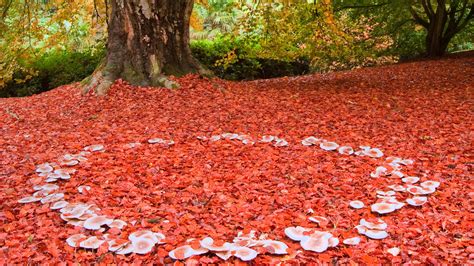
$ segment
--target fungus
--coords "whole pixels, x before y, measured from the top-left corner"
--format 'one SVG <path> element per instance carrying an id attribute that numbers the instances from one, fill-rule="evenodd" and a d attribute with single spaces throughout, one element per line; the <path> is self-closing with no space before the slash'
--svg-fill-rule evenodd
<path id="1" fill-rule="evenodd" d="M 381 214 L 385 214 L 390 213 L 396 210 L 397 209 L 394 204 L 385 203 L 381 202 L 382 203 L 376 203 L 371 205 L 371 211 L 374 212 Z"/>
<path id="2" fill-rule="evenodd" d="M 349 202 L 350 207 L 354 208 L 355 209 L 360 209 L 364 207 L 365 205 L 362 201 L 356 200 L 352 201 Z"/>
<path id="3" fill-rule="evenodd" d="M 347 245 L 357 245 L 359 244 L 361 240 L 360 237 L 353 237 L 351 238 L 350 238 L 343 240 L 343 243 Z"/>
<path id="4" fill-rule="evenodd" d="M 40 198 L 32 196 L 27 196 L 29 197 L 25 197 L 19 200 L 18 199 L 18 203 L 24 203 L 22 204 L 28 203 L 37 202 L 41 200 L 43 198 Z"/>
<path id="5" fill-rule="evenodd" d="M 237 247 L 231 251 L 231 254 L 236 257 L 242 260 L 243 261 L 248 261 L 252 260 L 257 257 L 258 253 L 258 252 L 254 250 L 247 247 Z"/>
<path id="6" fill-rule="evenodd" d="M 325 232 L 315 231 L 314 233 L 309 236 L 304 236 L 300 243 L 302 248 L 309 251 L 320 252 L 324 252 L 329 246 L 329 239 L 334 236 L 332 236 L 332 234 Z"/>
<path id="7" fill-rule="evenodd" d="M 91 230 L 96 230 L 100 229 L 102 225 L 108 225 L 112 223 L 113 221 L 113 219 L 108 218 L 105 216 L 93 216 L 85 220 L 84 224 L 84 228 Z"/>
<path id="8" fill-rule="evenodd" d="M 186 245 L 179 247 L 169 252 L 169 256 L 174 259 L 179 260 L 183 260 L 189 257 L 196 255 L 200 255 L 208 252 L 208 250 L 203 248 L 195 249 L 194 249 L 189 245 Z"/>
<path id="9" fill-rule="evenodd" d="M 201 247 L 209 250 L 214 251 L 221 252 L 230 250 L 230 246 L 229 245 L 230 243 L 214 241 L 211 237 L 207 237 L 203 239 L 200 242 Z"/>
<path id="10" fill-rule="evenodd" d="M 414 206 L 421 206 L 427 202 L 427 197 L 412 197 L 414 198 L 410 198 L 406 199 L 406 201 L 409 205 Z"/>
<path id="11" fill-rule="evenodd" d="M 285 228 L 284 233 L 285 231 L 286 236 L 287 236 L 291 239 L 296 241 L 300 241 L 305 237 L 304 233 L 307 232 L 311 231 L 312 230 L 299 226 L 295 226 L 297 227 L 291 227 Z"/>
<path id="12" fill-rule="evenodd" d="M 331 151 L 336 150 L 339 146 L 338 144 L 334 142 L 325 141 L 320 144 L 320 148 L 327 151 Z"/>
<path id="13" fill-rule="evenodd" d="M 409 184 L 414 184 L 418 182 L 420 178 L 415 176 L 409 176 L 402 178 L 402 182 Z"/>
<path id="14" fill-rule="evenodd" d="M 76 234 L 71 236 L 66 239 L 66 243 L 70 246 L 75 248 L 79 247 L 79 244 L 83 241 L 87 239 L 87 237 L 83 234 Z"/>
<path id="15" fill-rule="evenodd" d="M 354 152 L 353 148 L 349 146 L 342 146 L 338 148 L 338 152 L 343 155 L 352 155 Z"/>
<path id="16" fill-rule="evenodd" d="M 284 243 L 280 241 L 270 240 L 261 240 L 260 243 L 268 252 L 272 254 L 276 254 L 280 255 L 287 254 L 287 250 L 289 247 Z"/>
<path id="17" fill-rule="evenodd" d="M 133 252 L 139 254 L 146 254 L 150 252 L 153 248 L 155 244 L 155 243 L 152 239 L 148 238 L 139 238 L 138 240 L 134 241 L 132 241 L 133 248 Z"/>
<path id="18" fill-rule="evenodd" d="M 96 237 L 97 236 L 92 236 L 81 242 L 80 242 L 79 246 L 83 248 L 90 249 L 96 249 L 100 247 L 105 241 L 106 240 L 101 240 Z"/>

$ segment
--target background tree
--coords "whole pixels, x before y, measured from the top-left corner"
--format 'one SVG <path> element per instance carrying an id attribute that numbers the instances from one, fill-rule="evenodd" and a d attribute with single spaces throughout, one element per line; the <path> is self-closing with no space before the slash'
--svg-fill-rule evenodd
<path id="1" fill-rule="evenodd" d="M 382 0 L 334 0 L 335 7 L 339 12 L 350 10 L 353 14 L 365 16 L 372 18 L 379 23 L 379 27 L 383 26 L 385 34 L 391 34 L 396 38 L 405 34 L 403 27 L 414 23 L 424 28 L 426 33 L 424 43 L 426 56 L 441 56 L 446 52 L 449 44 L 453 38 L 463 30 L 469 28 L 472 24 L 474 20 L 474 2 L 471 0 L 396 0 L 390 1 Z M 417 29 L 412 27 L 407 31 L 413 31 Z"/>
<path id="2" fill-rule="evenodd" d="M 127 1 L 111 0 L 111 12 L 108 27 L 107 54 L 106 59 L 88 81 L 85 91 L 95 89 L 98 94 L 104 94 L 115 80 L 121 78 L 135 85 L 148 86 L 161 86 L 172 87 L 176 85 L 167 79 L 165 75 L 180 75 L 188 73 L 196 73 L 207 74 L 206 70 L 192 57 L 189 45 L 189 25 L 194 0 L 133 0 Z"/>

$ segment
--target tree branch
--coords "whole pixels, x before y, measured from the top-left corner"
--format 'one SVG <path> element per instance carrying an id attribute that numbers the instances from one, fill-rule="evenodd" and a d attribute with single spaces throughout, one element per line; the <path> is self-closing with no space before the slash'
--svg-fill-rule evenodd
<path id="1" fill-rule="evenodd" d="M 3 7 L 2 14 L 0 18 L 2 22 L 4 20 L 8 13 L 9 9 L 13 2 L 13 0 L 6 0 L 6 2 L 4 6 Z"/>
<path id="2" fill-rule="evenodd" d="M 429 19 L 430 20 L 432 20 L 435 14 L 430 2 L 430 0 L 421 0 L 421 3 L 423 8 Z"/>
<path id="3" fill-rule="evenodd" d="M 338 12 L 346 9 L 350 9 L 367 8 L 376 8 L 384 6 L 389 4 L 389 2 L 384 3 L 369 5 L 350 5 L 341 7 L 335 10 L 335 12 Z"/>
<path id="4" fill-rule="evenodd" d="M 429 28 L 429 22 L 425 20 L 417 13 L 413 7 L 414 6 L 410 6 L 410 12 L 412 15 L 415 22 L 421 25 L 427 29 Z"/>

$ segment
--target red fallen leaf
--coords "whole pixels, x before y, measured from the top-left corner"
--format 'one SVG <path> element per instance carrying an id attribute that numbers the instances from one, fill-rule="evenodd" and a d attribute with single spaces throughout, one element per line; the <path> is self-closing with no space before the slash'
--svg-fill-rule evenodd
<path id="1" fill-rule="evenodd" d="M 47 244 L 47 249 L 50 254 L 54 257 L 59 257 L 59 252 L 61 251 L 59 251 L 57 246 L 55 242 L 53 241 L 52 241 Z"/>
<path id="2" fill-rule="evenodd" d="M 84 147 L 98 142 L 106 144 L 105 152 L 91 154 L 86 161 L 72 167 L 78 171 L 68 181 L 58 182 L 67 201 L 94 203 L 107 215 L 123 218 L 128 224 L 120 235 L 124 240 L 135 228 L 142 228 L 141 222 L 160 217 L 157 222 L 143 225 L 167 236 L 167 243 L 148 255 L 117 256 L 111 253 L 101 257 L 105 263 L 123 264 L 138 260 L 144 263 L 173 263 L 166 252 L 184 243 L 189 238 L 199 238 L 211 234 L 213 238 L 228 241 L 244 226 L 285 242 L 299 254 L 285 262 L 297 264 L 311 264 L 318 260 L 318 255 L 303 251 L 298 243 L 290 243 L 283 233 L 284 228 L 295 225 L 314 228 L 307 216 L 318 215 L 330 218 L 332 234 L 351 238 L 357 233 L 353 228 L 361 219 L 376 215 L 366 210 L 352 210 L 347 203 L 356 199 L 370 201 L 376 190 L 387 190 L 386 185 L 399 184 L 399 178 L 371 178 L 367 175 L 385 161 L 366 157 L 347 156 L 301 146 L 301 140 L 311 135 L 333 140 L 342 145 L 379 147 L 386 154 L 414 160 L 414 165 L 403 167 L 402 172 L 408 176 L 419 176 L 422 182 L 428 180 L 441 181 L 441 186 L 429 199 L 428 204 L 418 209 L 407 207 L 383 217 L 391 236 L 384 241 L 366 240 L 356 247 L 346 248 L 342 244 L 325 252 L 344 263 L 347 252 L 358 264 L 367 264 L 361 257 L 366 254 L 374 257 L 375 264 L 399 263 L 383 252 L 387 246 L 404 246 L 400 262 L 426 263 L 429 256 L 441 264 L 465 264 L 470 257 L 464 249 L 470 245 L 471 223 L 469 217 L 472 198 L 470 191 L 470 144 L 466 132 L 472 131 L 469 119 L 472 107 L 468 100 L 474 79 L 468 75 L 474 59 L 466 58 L 419 62 L 330 74 L 235 83 L 218 80 L 210 81 L 194 76 L 180 78 L 181 89 L 172 91 L 162 89 L 133 87 L 121 81 L 115 83 L 107 97 L 82 96 L 76 86 L 65 86 L 33 97 L 13 99 L 0 99 L 0 123 L 3 127 L 0 142 L 0 175 L 7 177 L 0 190 L 3 210 L 12 212 L 16 219 L 10 221 L 4 214 L 0 219 L 0 232 L 7 233 L 0 257 L 5 255 L 11 264 L 71 261 L 81 264 L 97 263 L 99 257 L 94 252 L 62 246 L 67 234 L 86 233 L 82 228 L 66 225 L 58 216 L 58 212 L 40 204 L 19 205 L 17 200 L 32 193 L 33 164 L 56 161 L 67 153 L 78 152 Z M 278 148 L 262 143 L 248 146 L 236 141 L 210 142 L 195 139 L 196 136 L 211 136 L 227 132 L 241 133 L 258 139 L 264 135 L 274 135 L 286 139 L 290 145 Z M 55 239 L 60 257 L 53 257 L 46 248 L 32 249 L 39 239 Z M 146 140 L 156 137 L 175 140 L 176 146 L 164 147 L 147 145 Z M 86 181 L 95 188 L 87 195 L 79 195 L 76 188 Z M 254 263 L 265 265 L 280 256 L 258 256 Z M 20 122 L 1 111 L 6 109 L 19 114 L 24 120 Z M 132 149 L 124 149 L 123 145 L 132 142 L 143 143 Z M 214 82 L 225 89 L 225 94 L 211 86 Z M 404 193 L 397 193 L 400 202 L 406 200 Z M 237 259 L 231 257 L 229 264 L 239 263 Z M 419 136 L 431 136 L 421 141 Z M 198 260 L 210 255 L 201 255 Z"/>
<path id="3" fill-rule="evenodd" d="M 4 216 L 10 220 L 12 220 L 10 221 L 16 220 L 16 219 L 12 212 L 11 212 L 7 210 L 6 210 L 4 211 L 3 212 Z"/>
<path id="4" fill-rule="evenodd" d="M 107 242 L 103 243 L 97 250 L 97 255 L 99 256 L 108 252 L 109 246 Z"/>

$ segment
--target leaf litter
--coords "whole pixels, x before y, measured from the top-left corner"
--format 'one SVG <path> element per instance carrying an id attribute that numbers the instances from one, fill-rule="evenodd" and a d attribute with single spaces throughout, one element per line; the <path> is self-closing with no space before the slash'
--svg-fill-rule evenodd
<path id="1" fill-rule="evenodd" d="M 409 262 L 416 263 L 464 263 L 473 260 L 471 222 L 468 217 L 472 204 L 472 157 L 469 115 L 474 81 L 471 72 L 472 58 L 420 62 L 348 72 L 236 83 L 217 80 L 226 90 L 215 90 L 208 80 L 191 75 L 178 79 L 183 87 L 177 91 L 149 88 L 135 88 L 118 80 L 106 97 L 82 96 L 76 85 L 64 86 L 43 94 L 21 99 L 0 99 L 0 109 L 13 110 L 25 119 L 18 121 L 1 112 L 2 138 L 0 150 L 3 180 L 0 191 L 3 201 L 0 216 L 0 262 L 28 263 L 71 261 L 83 263 L 149 262 L 172 263 L 174 259 L 210 263 L 249 261 L 260 263 L 356 262 L 361 263 Z M 209 246 L 215 245 L 226 248 L 210 251 Z M 312 217 L 305 214 L 308 209 L 314 210 Z"/>

